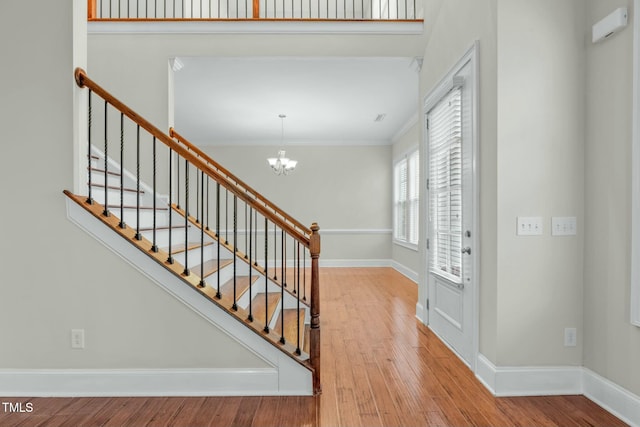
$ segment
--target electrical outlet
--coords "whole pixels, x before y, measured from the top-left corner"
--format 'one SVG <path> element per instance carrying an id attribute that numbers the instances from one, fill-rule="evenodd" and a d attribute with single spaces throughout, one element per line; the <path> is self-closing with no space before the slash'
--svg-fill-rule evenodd
<path id="1" fill-rule="evenodd" d="M 85 333 L 84 329 L 72 329 L 71 332 L 71 347 L 74 349 L 84 349 L 85 347 L 85 337 L 84 333 Z"/>
<path id="2" fill-rule="evenodd" d="M 567 347 L 575 347 L 577 344 L 577 329 L 575 328 L 565 328 L 564 333 L 564 346 Z"/>
<path id="3" fill-rule="evenodd" d="M 542 217 L 517 217 L 517 235 L 542 235 L 543 233 Z"/>

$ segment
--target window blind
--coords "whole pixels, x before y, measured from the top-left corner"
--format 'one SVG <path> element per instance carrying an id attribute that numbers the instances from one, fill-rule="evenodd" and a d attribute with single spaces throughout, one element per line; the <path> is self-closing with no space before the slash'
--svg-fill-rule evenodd
<path id="1" fill-rule="evenodd" d="M 461 108 L 462 100 L 460 87 L 454 87 L 442 100 L 428 112 L 429 162 L 429 214 L 433 232 L 431 250 L 431 272 L 442 275 L 457 283 L 461 282 L 462 207 L 462 137 Z"/>

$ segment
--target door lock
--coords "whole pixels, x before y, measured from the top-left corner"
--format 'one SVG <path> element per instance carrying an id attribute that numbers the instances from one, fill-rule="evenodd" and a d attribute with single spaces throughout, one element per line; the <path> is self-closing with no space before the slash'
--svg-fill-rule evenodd
<path id="1" fill-rule="evenodd" d="M 465 254 L 465 253 L 470 255 L 471 253 L 471 249 L 470 247 L 466 247 L 462 249 L 461 248 L 461 253 Z"/>

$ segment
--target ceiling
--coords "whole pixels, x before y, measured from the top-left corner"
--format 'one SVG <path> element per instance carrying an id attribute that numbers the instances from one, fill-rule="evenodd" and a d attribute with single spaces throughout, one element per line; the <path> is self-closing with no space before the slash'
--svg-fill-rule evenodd
<path id="1" fill-rule="evenodd" d="M 419 60 L 405 57 L 360 58 L 312 57 L 180 57 L 181 69 L 174 72 L 175 126 L 177 131 L 198 145 L 235 144 L 280 144 L 282 140 L 282 121 L 278 116 L 284 113 L 284 140 L 286 144 L 390 144 L 394 136 L 416 117 L 418 106 L 418 80 Z M 383 121 L 374 121 L 381 114 L 385 114 Z"/>

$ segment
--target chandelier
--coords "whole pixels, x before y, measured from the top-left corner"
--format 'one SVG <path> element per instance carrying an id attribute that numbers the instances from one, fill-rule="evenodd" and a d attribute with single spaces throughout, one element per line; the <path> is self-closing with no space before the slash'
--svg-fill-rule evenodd
<path id="1" fill-rule="evenodd" d="M 281 132 L 282 146 L 283 148 L 278 151 L 277 157 L 268 158 L 267 161 L 273 170 L 276 175 L 286 175 L 293 171 L 297 165 L 297 161 L 287 158 L 285 153 L 284 146 L 284 120 L 287 116 L 283 114 L 280 114 L 279 117 L 281 120 Z"/>

